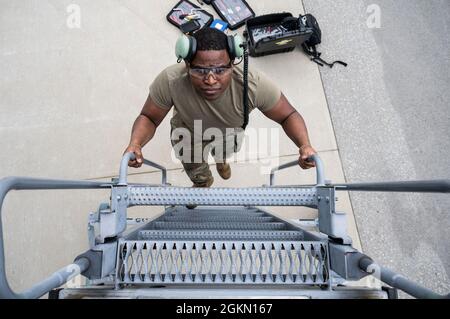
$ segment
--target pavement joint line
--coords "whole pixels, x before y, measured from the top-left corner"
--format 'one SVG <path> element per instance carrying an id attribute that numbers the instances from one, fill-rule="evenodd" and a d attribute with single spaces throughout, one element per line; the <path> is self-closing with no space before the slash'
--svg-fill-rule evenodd
<path id="1" fill-rule="evenodd" d="M 339 143 L 336 135 L 335 126 L 329 105 L 330 105 L 326 89 L 325 87 L 321 70 L 317 64 L 317 69 L 319 73 L 321 83 L 324 94 L 328 112 L 329 115 L 335 142 L 337 147 L 336 151 L 337 151 L 343 176 L 345 182 L 348 182 L 346 171 L 344 168 L 342 158 L 340 152 Z M 359 242 L 361 247 L 361 251 L 364 252 L 364 248 L 362 239 L 361 239 L 359 227 L 358 225 L 351 194 L 352 193 L 348 192 L 348 196 L 351 209 L 356 229 L 356 234 L 358 237 Z M 306 15 L 306 9 L 304 1 L 300 0 L 304 12 Z"/>

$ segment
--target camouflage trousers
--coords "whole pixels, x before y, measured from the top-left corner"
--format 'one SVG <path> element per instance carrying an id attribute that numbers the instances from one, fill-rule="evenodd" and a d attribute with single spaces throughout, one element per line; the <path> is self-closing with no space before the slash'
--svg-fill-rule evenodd
<path id="1" fill-rule="evenodd" d="M 230 158 L 233 154 L 238 152 L 242 143 L 242 138 L 243 134 L 236 134 L 227 136 L 220 140 L 216 141 L 214 139 L 206 140 L 202 140 L 196 143 L 189 141 L 183 144 L 183 138 L 172 134 L 176 128 L 171 121 L 171 140 L 172 146 L 175 152 L 175 156 L 180 160 L 186 173 L 195 186 L 200 187 L 210 186 L 214 181 L 207 159 L 208 154 L 211 154 L 216 163 L 225 163 L 226 159 Z"/>

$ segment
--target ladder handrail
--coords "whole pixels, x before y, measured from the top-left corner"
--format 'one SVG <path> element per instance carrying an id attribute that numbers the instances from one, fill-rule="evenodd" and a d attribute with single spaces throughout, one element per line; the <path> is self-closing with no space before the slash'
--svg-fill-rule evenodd
<path id="1" fill-rule="evenodd" d="M 4 249 L 4 244 L 2 220 L 2 208 L 5 197 L 12 190 L 39 190 L 62 189 L 86 189 L 109 188 L 113 185 L 101 182 L 89 181 L 57 180 L 19 177 L 9 177 L 0 180 L 0 299 L 10 299 L 15 298 L 19 299 L 28 298 L 38 298 L 47 293 L 51 290 L 60 286 L 65 283 L 78 274 L 83 272 L 89 268 L 89 262 L 86 258 L 82 258 L 67 266 L 59 270 L 44 280 L 21 293 L 17 293 L 12 290 L 9 285 L 6 274 L 6 267 Z"/>
<path id="2" fill-rule="evenodd" d="M 315 154 L 308 158 L 309 161 L 314 161 L 316 165 L 316 175 L 317 185 L 315 186 L 325 186 L 325 179 L 324 166 L 322 161 L 318 154 Z M 298 161 L 297 160 L 282 165 L 278 167 L 272 169 L 270 175 L 270 186 L 274 186 L 275 172 L 278 171 L 295 166 L 299 165 Z"/>
<path id="3" fill-rule="evenodd" d="M 450 179 L 436 180 L 412 181 L 383 182 L 365 183 L 357 183 L 339 184 L 329 185 L 335 187 L 337 191 L 358 191 L 381 192 L 406 192 L 429 193 L 450 193 Z"/>
<path id="4" fill-rule="evenodd" d="M 130 153 L 125 153 L 123 156 L 120 164 L 119 179 L 118 185 L 120 186 L 124 186 L 128 185 L 127 181 L 128 169 L 128 162 L 137 158 L 133 152 L 128 152 Z M 151 161 L 147 160 L 148 159 L 143 159 L 143 164 L 156 168 L 160 170 L 161 170 L 162 176 L 162 180 L 161 184 L 163 185 L 167 185 L 167 169 L 163 166 Z"/>

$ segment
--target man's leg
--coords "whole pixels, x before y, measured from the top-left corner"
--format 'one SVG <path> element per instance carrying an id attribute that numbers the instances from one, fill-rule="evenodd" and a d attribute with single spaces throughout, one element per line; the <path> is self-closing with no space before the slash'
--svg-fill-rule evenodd
<path id="1" fill-rule="evenodd" d="M 193 187 L 209 187 L 213 184 L 214 180 L 210 169 L 208 163 L 205 162 L 201 163 L 186 163 L 182 162 L 184 168 L 186 173 L 191 180 L 194 184 Z"/>
<path id="2" fill-rule="evenodd" d="M 208 165 L 204 158 L 197 159 L 195 158 L 194 150 L 197 146 L 202 153 L 205 146 L 204 144 L 194 145 L 192 135 L 184 143 L 182 133 L 187 133 L 183 131 L 178 134 L 173 134 L 181 124 L 176 118 L 171 118 L 171 144 L 174 149 L 175 155 L 181 162 L 187 175 L 194 184 L 193 187 L 210 187 L 214 180 Z"/>
<path id="3" fill-rule="evenodd" d="M 224 160 L 223 163 L 216 163 L 216 168 L 219 175 L 225 180 L 227 180 L 231 178 L 231 168 L 229 164 Z"/>
<path id="4" fill-rule="evenodd" d="M 211 187 L 214 181 L 211 171 L 208 164 L 204 158 L 201 163 L 186 163 L 182 161 L 182 163 L 186 173 L 193 183 L 193 187 L 202 188 L 207 188 Z M 186 207 L 189 209 L 195 209 L 198 205 L 187 205 Z M 201 148 L 204 149 L 204 147 Z"/>
<path id="5" fill-rule="evenodd" d="M 214 149 L 213 154 L 216 164 L 216 168 L 219 175 L 225 180 L 231 179 L 231 167 L 227 161 L 233 154 L 237 153 L 240 148 L 238 144 L 243 142 L 238 139 L 242 138 L 237 135 L 229 135 L 224 138 L 223 144 L 222 142 L 221 148 Z"/>
<path id="6" fill-rule="evenodd" d="M 195 147 L 203 156 L 207 143 L 202 143 L 191 147 L 190 161 L 187 162 L 184 160 L 181 161 L 185 171 L 188 176 L 193 183 L 192 187 L 203 188 L 207 188 L 211 187 L 214 181 L 212 174 L 206 159 L 201 156 L 201 158 L 195 158 Z M 189 209 L 195 209 L 198 205 L 187 205 L 186 207 Z"/>

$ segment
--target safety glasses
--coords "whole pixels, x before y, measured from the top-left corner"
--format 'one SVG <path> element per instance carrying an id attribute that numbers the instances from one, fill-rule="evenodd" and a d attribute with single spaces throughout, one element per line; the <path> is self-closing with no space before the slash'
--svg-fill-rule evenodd
<path id="1" fill-rule="evenodd" d="M 200 79 L 205 79 L 210 75 L 208 74 L 212 74 L 215 79 L 219 79 L 227 75 L 231 72 L 232 68 L 231 61 L 230 64 L 226 66 L 216 67 L 204 67 L 190 66 L 189 70 L 189 74 L 194 77 Z"/>

